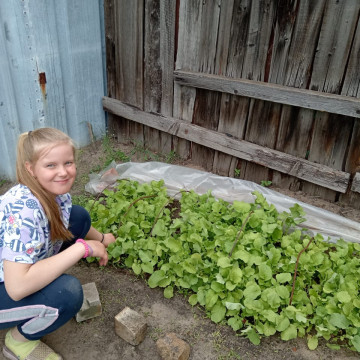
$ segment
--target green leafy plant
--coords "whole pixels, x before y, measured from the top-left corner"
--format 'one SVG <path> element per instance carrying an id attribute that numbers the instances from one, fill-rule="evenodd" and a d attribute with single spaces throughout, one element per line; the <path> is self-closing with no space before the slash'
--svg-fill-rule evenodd
<path id="1" fill-rule="evenodd" d="M 191 305 L 201 305 L 214 322 L 227 324 L 235 331 L 255 344 L 259 344 L 262 337 L 279 333 L 282 340 L 289 340 L 299 337 L 306 337 L 310 350 L 317 347 L 319 338 L 324 338 L 331 347 L 348 346 L 360 352 L 360 301 L 358 297 L 360 282 L 359 275 L 360 269 L 359 244 L 346 242 L 340 239 L 335 243 L 326 242 L 320 234 L 310 237 L 300 224 L 305 220 L 303 210 L 297 203 L 287 212 L 279 213 L 273 205 L 269 204 L 261 193 L 254 191 L 254 203 L 235 201 L 231 204 L 214 198 L 210 192 L 200 195 L 192 191 L 182 191 L 180 201 L 169 197 L 162 181 L 142 184 L 133 181 L 121 180 L 116 191 L 105 190 L 101 197 L 87 203 L 96 227 L 103 232 L 112 231 L 118 240 L 108 247 L 109 259 L 115 265 L 123 264 L 145 278 L 151 288 L 162 287 L 166 298 L 171 298 L 175 291 L 186 294 Z"/>
<path id="2" fill-rule="evenodd" d="M 268 180 L 264 180 L 262 181 L 261 181 L 260 185 L 266 187 L 267 187 L 271 186 L 272 182 L 273 181 Z"/>
<path id="3" fill-rule="evenodd" d="M 103 166 L 104 165 L 106 166 L 109 165 L 113 160 L 116 161 L 126 162 L 130 161 L 130 157 L 126 155 L 123 151 L 119 150 L 115 150 L 113 145 L 109 136 L 107 134 L 102 140 L 102 149 L 103 147 L 105 157 Z"/>

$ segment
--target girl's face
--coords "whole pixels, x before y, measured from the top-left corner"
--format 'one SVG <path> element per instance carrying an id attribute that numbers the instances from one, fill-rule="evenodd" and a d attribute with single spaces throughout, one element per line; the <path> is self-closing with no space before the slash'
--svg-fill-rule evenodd
<path id="1" fill-rule="evenodd" d="M 65 193 L 69 192 L 75 180 L 76 172 L 76 166 L 75 166 L 73 149 L 71 145 L 66 143 L 62 143 L 53 147 L 52 149 L 39 158 L 37 162 L 33 165 L 27 162 L 26 167 L 30 174 L 35 177 L 42 187 L 49 192 L 55 195 L 65 194 Z"/>

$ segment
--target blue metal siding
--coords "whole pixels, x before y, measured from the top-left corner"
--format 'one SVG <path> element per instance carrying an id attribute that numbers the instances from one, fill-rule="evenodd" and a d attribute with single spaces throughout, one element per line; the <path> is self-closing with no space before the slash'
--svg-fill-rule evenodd
<path id="1" fill-rule="evenodd" d="M 13 179 L 15 174 L 15 158 L 17 137 L 22 132 L 45 126 L 56 127 L 68 133 L 79 146 L 87 145 L 90 140 L 87 123 L 91 124 L 95 137 L 103 136 L 105 132 L 105 117 L 100 100 L 105 93 L 105 62 L 103 0 L 9 0 L 0 2 L 0 149 L 1 153 L 0 176 Z"/>

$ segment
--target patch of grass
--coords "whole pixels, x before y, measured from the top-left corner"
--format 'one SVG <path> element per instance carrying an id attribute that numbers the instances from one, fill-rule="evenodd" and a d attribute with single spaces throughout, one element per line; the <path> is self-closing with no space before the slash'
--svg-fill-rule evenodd
<path id="1" fill-rule="evenodd" d="M 156 327 L 152 328 L 149 334 L 149 336 L 153 341 L 157 341 L 158 339 L 164 335 L 164 331 L 159 327 Z"/>
<path id="2" fill-rule="evenodd" d="M 105 167 L 109 165 L 113 160 L 116 162 L 120 161 L 122 162 L 126 162 L 130 161 L 130 157 L 126 155 L 123 151 L 114 149 L 113 143 L 108 135 L 107 135 L 103 138 L 102 143 L 102 149 L 103 147 L 105 157 L 103 167 Z"/>
<path id="3" fill-rule="evenodd" d="M 157 161 L 161 162 L 172 163 L 178 160 L 179 160 L 180 156 L 174 151 L 172 150 L 167 154 L 162 154 L 154 152 L 146 148 L 143 144 L 138 141 L 132 139 L 131 143 L 133 144 L 133 148 L 131 152 L 131 156 L 135 156 L 135 155 L 143 161 Z"/>
<path id="4" fill-rule="evenodd" d="M 225 354 L 221 355 L 218 356 L 217 360 L 240 360 L 242 359 L 240 355 L 233 350 L 231 349 L 230 351 Z"/>
<path id="5" fill-rule="evenodd" d="M 180 156 L 174 151 L 172 151 L 174 150 L 170 151 L 170 153 L 165 156 L 165 161 L 166 163 L 170 163 L 170 164 L 178 160 L 179 160 Z"/>

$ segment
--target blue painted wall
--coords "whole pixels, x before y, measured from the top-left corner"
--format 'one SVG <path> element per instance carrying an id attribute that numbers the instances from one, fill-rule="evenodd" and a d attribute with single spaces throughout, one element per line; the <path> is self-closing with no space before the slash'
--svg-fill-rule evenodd
<path id="1" fill-rule="evenodd" d="M 84 146 L 90 143 L 88 124 L 91 124 L 95 137 L 99 138 L 105 134 L 105 116 L 100 99 L 105 93 L 105 54 L 103 0 L 7 0 L 0 3 L 0 178 L 14 179 L 15 173 L 16 144 L 18 135 L 23 132 L 46 126 L 55 127 L 66 132 L 74 139 L 78 146 Z"/>

